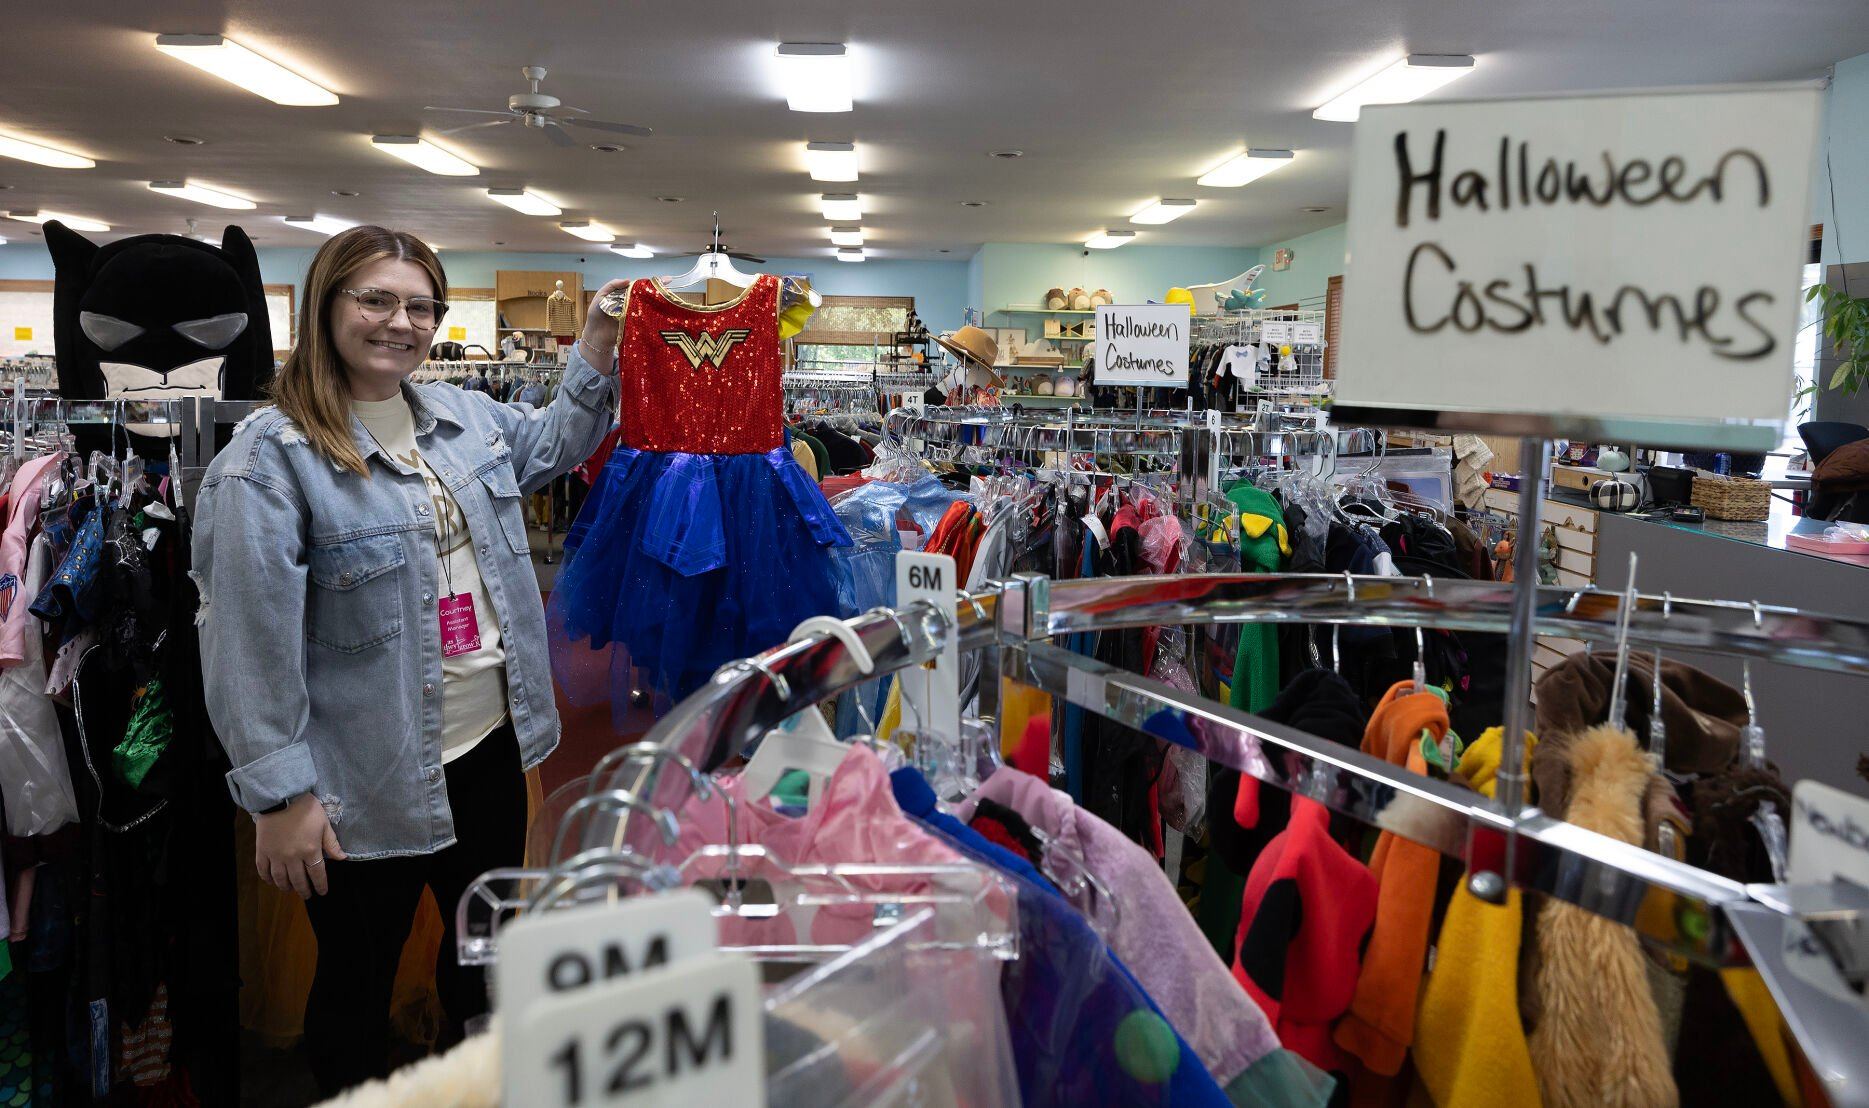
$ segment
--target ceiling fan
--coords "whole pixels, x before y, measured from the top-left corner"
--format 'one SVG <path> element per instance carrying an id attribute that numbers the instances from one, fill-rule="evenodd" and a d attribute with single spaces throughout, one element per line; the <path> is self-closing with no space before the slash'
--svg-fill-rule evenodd
<path id="1" fill-rule="evenodd" d="M 507 99 L 507 110 L 501 111 L 455 107 L 428 106 L 424 110 L 497 116 L 502 118 L 469 124 L 440 132 L 444 134 L 454 134 L 470 130 L 514 123 L 540 130 L 552 144 L 562 147 L 576 146 L 576 140 L 564 128 L 575 127 L 638 136 L 653 135 L 652 128 L 631 124 L 584 118 L 588 114 L 584 109 L 566 106 L 556 97 L 540 92 L 540 83 L 548 74 L 544 66 L 526 66 L 520 72 L 530 84 L 530 91 L 514 94 Z"/>
<path id="2" fill-rule="evenodd" d="M 724 244 L 717 244 L 713 248 L 670 255 L 672 257 L 701 257 L 711 253 L 723 254 L 730 258 L 755 264 L 765 264 L 766 259 L 743 252 L 739 252 Z"/>

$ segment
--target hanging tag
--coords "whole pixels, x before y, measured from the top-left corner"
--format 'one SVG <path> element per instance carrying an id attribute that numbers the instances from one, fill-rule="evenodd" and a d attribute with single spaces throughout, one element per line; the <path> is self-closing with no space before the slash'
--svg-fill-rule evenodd
<path id="1" fill-rule="evenodd" d="M 900 676 L 903 702 L 902 726 L 951 741 L 959 738 L 959 678 L 957 646 L 950 635 L 934 663 L 905 670 Z M 902 608 L 924 598 L 947 615 L 950 627 L 955 626 L 957 590 L 964 586 L 957 576 L 955 560 L 950 555 L 902 552 L 896 555 L 897 607 Z"/>
<path id="2" fill-rule="evenodd" d="M 502 1046 L 503 1103 L 508 1105 L 682 1108 L 693 1105 L 733 1105 L 737 1108 L 759 1108 L 767 1102 L 759 966 L 744 956 L 716 953 L 536 1001 L 504 1032 Z"/>
<path id="3" fill-rule="evenodd" d="M 451 658 L 482 649 L 473 598 L 471 592 L 441 598 L 438 606 L 443 658 Z"/>

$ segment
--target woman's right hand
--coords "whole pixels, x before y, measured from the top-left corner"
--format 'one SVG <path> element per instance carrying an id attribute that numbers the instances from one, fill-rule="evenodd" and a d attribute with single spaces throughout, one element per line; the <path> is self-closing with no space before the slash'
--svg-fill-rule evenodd
<path id="1" fill-rule="evenodd" d="M 322 804 L 310 793 L 294 798 L 285 810 L 255 816 L 256 832 L 255 866 L 260 877 L 283 891 L 293 891 L 306 900 L 315 892 L 322 896 L 328 891 L 325 858 L 345 859 Z"/>

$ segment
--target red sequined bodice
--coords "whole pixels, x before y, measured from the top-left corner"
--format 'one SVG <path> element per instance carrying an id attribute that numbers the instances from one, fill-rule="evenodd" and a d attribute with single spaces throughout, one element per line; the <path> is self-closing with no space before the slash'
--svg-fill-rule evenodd
<path id="1" fill-rule="evenodd" d="M 761 274 L 736 302 L 703 308 L 680 302 L 649 279 L 637 279 L 631 286 L 620 341 L 621 405 L 620 440 L 623 445 L 646 451 L 715 454 L 762 453 L 783 445 L 782 355 L 778 325 L 781 279 Z"/>

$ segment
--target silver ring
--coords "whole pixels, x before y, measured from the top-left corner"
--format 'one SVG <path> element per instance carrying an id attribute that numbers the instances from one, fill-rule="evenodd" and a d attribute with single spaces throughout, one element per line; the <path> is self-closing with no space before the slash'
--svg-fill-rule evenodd
<path id="1" fill-rule="evenodd" d="M 320 858 L 316 860 L 306 863 L 308 868 L 324 865 L 324 859 Z"/>

